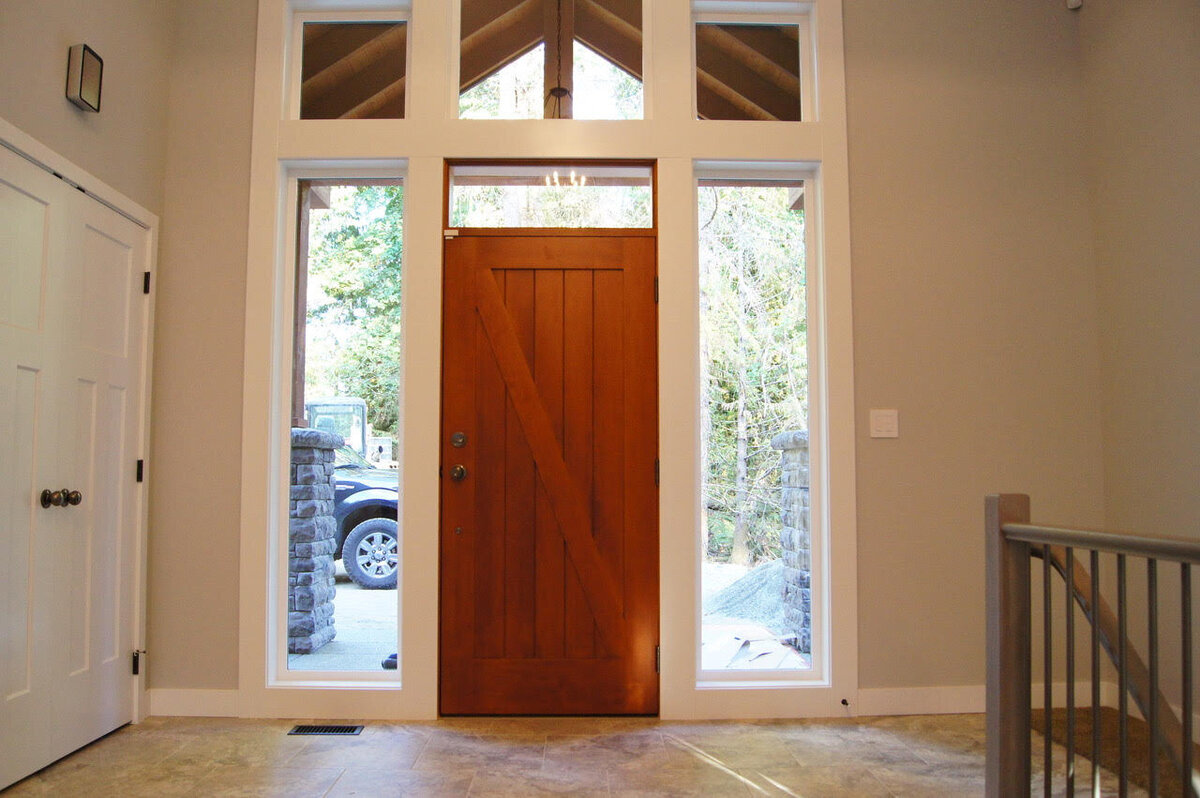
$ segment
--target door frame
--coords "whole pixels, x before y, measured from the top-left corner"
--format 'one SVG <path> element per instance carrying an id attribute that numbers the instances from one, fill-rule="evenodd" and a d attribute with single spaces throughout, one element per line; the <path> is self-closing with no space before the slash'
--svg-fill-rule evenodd
<path id="1" fill-rule="evenodd" d="M 619 159 L 567 158 L 450 158 L 443 162 L 443 184 L 442 217 L 444 238 L 497 238 L 520 237 L 536 238 L 611 237 L 649 238 L 655 242 L 655 280 L 657 286 L 658 217 L 657 160 L 641 158 Z M 620 227 L 452 227 L 450 220 L 452 169 L 457 166 L 540 167 L 567 167 L 582 166 L 641 167 L 649 169 L 651 196 L 651 226 L 634 228 Z M 442 315 L 442 345 L 439 351 L 439 412 L 437 428 L 439 432 L 439 455 L 445 450 L 440 442 L 445 410 L 445 344 L 445 313 Z M 439 599 L 437 617 L 438 647 L 436 673 L 439 715 L 441 710 L 442 669 L 442 607 Z M 444 522 L 444 492 L 439 481 L 438 498 L 438 596 L 442 589 L 441 529 Z M 661 547 L 661 505 L 659 501 L 659 512 L 654 519 L 657 538 Z M 661 368 L 655 371 L 655 396 L 659 394 Z M 440 266 L 444 277 L 446 270 L 446 254 L 443 246 Z M 660 621 L 662 601 L 660 584 L 656 600 Z M 656 300 L 654 326 L 656 333 L 659 325 L 658 308 Z M 446 299 L 444 278 L 440 304 L 443 308 Z M 659 712 L 661 712 L 661 673 L 659 677 Z M 448 465 L 439 460 L 439 473 Z M 659 443 L 656 435 L 655 448 L 658 457 Z"/>
<path id="2" fill-rule="evenodd" d="M 134 559 L 134 575 L 128 600 L 132 627 L 131 638 L 134 651 L 144 651 L 147 647 L 146 609 L 149 506 L 148 488 L 153 466 L 148 461 L 150 447 L 152 374 L 154 343 L 154 314 L 157 283 L 157 262 L 159 217 L 130 198 L 0 117 L 0 145 L 80 190 L 96 201 L 145 230 L 144 242 L 146 267 L 151 277 L 140 320 L 142 325 L 141 381 L 132 394 L 140 404 L 137 420 L 137 451 L 128 453 L 134 459 L 147 462 L 146 481 L 136 482 L 134 492 L 138 506 L 134 514 L 137 526 L 133 533 L 134 549 L 130 554 Z M 151 714 L 145 666 L 139 676 L 131 680 L 132 721 L 139 722 Z"/>

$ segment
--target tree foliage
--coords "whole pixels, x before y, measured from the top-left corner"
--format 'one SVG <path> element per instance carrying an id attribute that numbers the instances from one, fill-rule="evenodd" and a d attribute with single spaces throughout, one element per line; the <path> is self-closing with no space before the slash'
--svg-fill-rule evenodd
<path id="1" fill-rule="evenodd" d="M 311 398 L 320 395 L 361 397 L 367 402 L 369 424 L 378 432 L 395 435 L 398 416 L 401 334 L 403 227 L 403 189 L 399 186 L 346 186 L 332 188 L 329 210 L 314 210 L 310 216 L 310 233 L 306 352 L 306 392 Z"/>
<path id="2" fill-rule="evenodd" d="M 704 401 L 702 415 L 704 462 L 703 494 L 707 513 L 708 550 L 710 557 L 744 563 L 780 557 L 780 454 L 769 446 L 772 437 L 782 431 L 807 428 L 807 318 L 803 211 L 789 211 L 788 188 L 747 185 L 732 187 L 702 187 L 699 192 L 701 324 Z"/>

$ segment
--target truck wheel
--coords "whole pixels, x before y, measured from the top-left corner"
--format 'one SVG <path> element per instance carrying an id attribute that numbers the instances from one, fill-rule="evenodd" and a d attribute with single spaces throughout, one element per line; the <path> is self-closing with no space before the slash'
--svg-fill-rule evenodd
<path id="1" fill-rule="evenodd" d="M 397 587 L 398 564 L 398 538 L 396 521 L 385 518 L 373 518 L 360 523 L 351 530 L 343 544 L 342 557 L 344 566 L 349 577 L 364 589 L 393 589 Z"/>

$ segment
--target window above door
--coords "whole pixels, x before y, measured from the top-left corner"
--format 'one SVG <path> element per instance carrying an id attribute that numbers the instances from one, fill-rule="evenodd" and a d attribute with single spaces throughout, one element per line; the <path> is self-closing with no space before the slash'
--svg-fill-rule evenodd
<path id="1" fill-rule="evenodd" d="M 653 189 L 653 168 L 647 164 L 599 164 L 584 162 L 457 164 L 449 166 L 448 217 L 449 227 L 510 228 L 650 228 L 654 226 Z"/>

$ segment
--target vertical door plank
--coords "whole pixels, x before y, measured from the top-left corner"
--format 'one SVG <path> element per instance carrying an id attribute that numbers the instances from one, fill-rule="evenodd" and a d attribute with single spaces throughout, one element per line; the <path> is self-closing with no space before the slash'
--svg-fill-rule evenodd
<path id="1" fill-rule="evenodd" d="M 564 656 L 565 581 L 565 553 L 563 539 L 543 484 L 538 480 L 536 488 L 536 554 L 535 625 L 536 653 L 538 657 L 560 657 Z M 534 371 L 535 381 L 560 444 L 564 441 L 563 423 L 564 275 L 560 270 L 538 270 L 535 280 L 535 334 Z"/>
<path id="2" fill-rule="evenodd" d="M 623 537 L 624 511 L 625 397 L 624 390 L 626 318 L 624 310 L 624 276 L 621 270 L 596 271 L 594 294 L 595 321 L 594 390 L 595 439 L 593 449 L 595 495 L 597 499 L 593 506 L 594 533 L 599 549 L 621 582 L 618 589 L 625 598 Z M 604 649 L 601 637 L 596 635 L 596 646 L 605 654 L 611 656 L 619 653 Z"/>
<path id="3" fill-rule="evenodd" d="M 477 388 L 475 410 L 478 425 L 476 438 L 477 469 L 467 477 L 475 492 L 477 507 L 474 588 L 475 598 L 474 650 L 477 657 L 500 657 L 504 655 L 505 469 L 507 426 L 505 387 L 481 321 L 472 313 L 475 328 Z M 475 275 L 475 283 L 495 279 L 503 292 L 505 272 L 480 266 Z M 472 308 L 476 300 L 472 293 Z"/>
<path id="4" fill-rule="evenodd" d="M 467 238 L 445 242 L 443 369 L 443 415 L 451 429 L 442 428 L 441 461 L 444 471 L 457 463 L 463 463 L 472 474 L 477 468 L 474 458 L 479 443 L 475 421 L 477 402 L 475 374 L 482 369 L 479 352 L 486 354 L 486 340 L 473 309 L 475 275 L 462 251 L 476 244 Z M 475 628 L 475 591 L 446 589 L 455 585 L 475 585 L 475 547 L 479 539 L 482 517 L 476 517 L 475 492 L 481 484 L 477 480 L 455 483 L 446 478 L 443 471 L 439 600 L 440 604 L 440 653 L 444 661 L 460 661 L 471 656 L 475 638 L 467 631 Z M 451 447 L 450 435 L 457 431 L 465 432 L 469 441 L 466 448 Z M 448 689 L 460 689 L 464 686 L 452 681 L 444 686 Z"/>
<path id="5" fill-rule="evenodd" d="M 504 656 L 511 658 L 533 657 L 534 653 L 536 561 L 535 536 L 535 475 L 533 458 L 511 394 L 506 402 L 505 505 Z M 530 270 L 509 270 L 506 277 L 505 304 L 526 362 L 532 365 L 534 358 L 534 272 Z"/>
<path id="6" fill-rule="evenodd" d="M 592 507 L 594 494 L 592 465 L 593 431 L 593 275 L 592 271 L 570 270 L 564 276 L 565 303 L 564 334 L 564 458 L 588 505 Z M 586 658 L 594 655 L 594 624 L 577 574 L 568 559 L 566 566 L 566 656 L 574 658 Z"/>
<path id="7" fill-rule="evenodd" d="M 627 413 L 623 427 L 625 442 L 624 467 L 624 563 L 627 629 L 633 649 L 630 659 L 647 664 L 636 672 L 652 673 L 653 650 L 659 638 L 657 600 L 659 567 L 658 535 L 645 534 L 648 527 L 657 529 L 658 493 L 654 471 L 658 450 L 657 380 L 657 330 L 654 300 L 654 277 L 657 271 L 653 240 L 626 240 L 624 308 L 625 353 L 623 362 L 625 407 L 639 409 Z M 651 682 L 646 688 L 656 690 L 656 682 Z"/>

